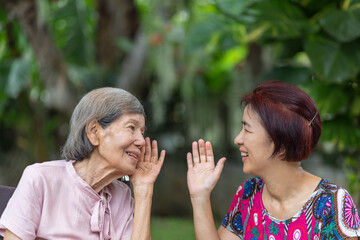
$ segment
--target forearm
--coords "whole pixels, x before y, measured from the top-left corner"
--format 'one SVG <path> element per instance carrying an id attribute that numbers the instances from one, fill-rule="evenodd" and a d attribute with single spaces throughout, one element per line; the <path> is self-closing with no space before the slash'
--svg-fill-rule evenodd
<path id="1" fill-rule="evenodd" d="M 151 211 L 153 191 L 153 185 L 147 185 L 145 186 L 137 186 L 139 187 L 134 186 L 134 197 L 135 201 L 134 214 L 133 228 L 131 240 L 147 240 L 151 239 L 150 222 Z"/>
<path id="2" fill-rule="evenodd" d="M 220 240 L 220 236 L 218 234 L 215 224 L 212 211 L 211 205 L 210 196 L 209 197 L 205 197 L 197 198 L 192 197 L 191 200 L 192 205 L 193 209 L 194 224 L 195 232 L 195 236 L 197 240 Z"/>

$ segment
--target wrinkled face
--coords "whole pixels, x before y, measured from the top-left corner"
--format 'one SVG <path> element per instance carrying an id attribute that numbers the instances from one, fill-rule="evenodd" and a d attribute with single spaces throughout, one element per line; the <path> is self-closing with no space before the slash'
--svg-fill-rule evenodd
<path id="1" fill-rule="evenodd" d="M 144 141 L 145 119 L 142 114 L 125 114 L 105 128 L 100 127 L 99 134 L 99 144 L 96 150 L 98 156 L 108 163 L 109 166 L 120 173 L 131 175 L 134 171 L 140 158 L 144 153 L 145 139 Z"/>
<path id="2" fill-rule="evenodd" d="M 250 106 L 246 106 L 243 113 L 242 129 L 238 136 L 234 139 L 234 143 L 240 147 L 239 149 L 241 153 L 243 164 L 243 169 L 244 173 L 256 175 L 261 176 L 264 171 L 270 169 L 268 168 L 271 164 L 271 157 L 274 150 L 274 143 L 269 137 L 264 127 L 262 126 L 260 118 L 256 112 L 252 110 Z"/>

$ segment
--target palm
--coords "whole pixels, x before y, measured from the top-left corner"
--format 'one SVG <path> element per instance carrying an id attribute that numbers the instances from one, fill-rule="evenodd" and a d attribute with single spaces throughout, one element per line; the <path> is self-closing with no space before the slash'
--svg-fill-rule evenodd
<path id="1" fill-rule="evenodd" d="M 206 192 L 211 191 L 214 187 L 217 181 L 218 177 L 214 172 L 214 168 L 215 168 L 214 164 L 215 163 L 207 162 L 200 165 L 195 166 L 188 170 L 187 175 L 187 182 L 190 194 L 193 195 L 197 195 L 203 193 L 201 192 Z"/>
<path id="2" fill-rule="evenodd" d="M 154 183 L 157 177 L 160 172 L 162 164 L 157 164 L 153 162 L 139 162 L 135 171 L 135 172 L 131 178 L 132 181 L 140 181 L 143 183 Z"/>
<path id="3" fill-rule="evenodd" d="M 138 163 L 134 173 L 130 178 L 133 185 L 137 185 L 152 184 L 154 183 L 162 167 L 164 161 L 165 155 L 165 150 L 161 151 L 160 157 L 158 157 L 158 151 L 157 142 L 155 141 L 152 142 L 152 146 L 150 143 L 150 139 L 146 138 L 144 154 L 140 159 Z"/>
<path id="4" fill-rule="evenodd" d="M 210 142 L 205 143 L 202 139 L 198 143 L 194 142 L 192 148 L 192 154 L 188 153 L 187 158 L 188 168 L 187 177 L 187 181 L 189 192 L 191 196 L 202 196 L 209 195 L 215 186 L 219 178 L 222 171 L 225 158 L 220 159 L 217 165 L 215 166 L 212 148 Z"/>

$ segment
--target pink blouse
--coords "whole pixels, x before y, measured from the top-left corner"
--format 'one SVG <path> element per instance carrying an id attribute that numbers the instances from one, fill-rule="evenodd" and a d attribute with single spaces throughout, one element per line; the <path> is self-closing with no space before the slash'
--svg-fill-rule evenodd
<path id="1" fill-rule="evenodd" d="M 130 239 L 132 230 L 134 202 L 130 189 L 127 185 L 119 181 L 114 181 L 103 189 L 98 195 L 76 172 L 73 166 L 73 161 L 60 160 L 33 164 L 25 169 L 21 179 L 0 220 L 0 234 L 3 236 L 6 228 L 22 239 L 85 239 L 89 240 L 96 239 Z"/>

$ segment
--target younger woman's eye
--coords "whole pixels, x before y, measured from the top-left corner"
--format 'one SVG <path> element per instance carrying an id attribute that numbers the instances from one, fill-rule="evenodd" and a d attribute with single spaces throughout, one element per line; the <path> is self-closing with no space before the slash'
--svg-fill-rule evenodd
<path id="1" fill-rule="evenodd" d="M 250 131 L 248 131 L 248 130 L 244 128 L 245 132 L 250 133 Z"/>

